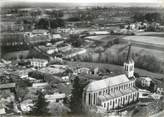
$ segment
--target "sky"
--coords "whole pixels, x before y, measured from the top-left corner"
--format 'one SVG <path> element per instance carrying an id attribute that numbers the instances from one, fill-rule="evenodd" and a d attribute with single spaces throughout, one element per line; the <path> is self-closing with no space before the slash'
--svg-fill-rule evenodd
<path id="1" fill-rule="evenodd" d="M 16 4 L 20 2 L 21 3 L 35 3 L 33 2 L 38 3 L 76 3 L 80 5 L 80 4 L 83 5 L 89 5 L 89 3 L 137 3 L 150 4 L 148 3 L 160 6 L 164 6 L 164 0 L 0 0 L 0 6 L 3 5 L 1 6 L 9 4 L 16 3 Z"/>
<path id="2" fill-rule="evenodd" d="M 117 3 L 117 2 L 120 3 L 126 3 L 130 2 L 135 3 L 161 3 L 163 1 L 164 1 L 164 0 L 1 0 L 3 2 L 42 2 L 43 3 L 50 2 L 54 3 L 59 2 L 66 2 L 73 3 L 71 2 L 76 3 L 90 3 L 94 2 L 99 3 L 105 2 L 106 3 L 114 3 L 112 2 Z"/>

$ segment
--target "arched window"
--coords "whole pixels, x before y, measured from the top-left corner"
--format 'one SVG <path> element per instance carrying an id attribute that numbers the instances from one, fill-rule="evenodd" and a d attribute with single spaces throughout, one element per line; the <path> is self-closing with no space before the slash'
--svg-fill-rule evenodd
<path id="1" fill-rule="evenodd" d="M 101 95 L 101 91 L 99 91 L 99 95 Z"/>
<path id="2" fill-rule="evenodd" d="M 91 97 L 92 99 L 90 92 L 89 94 L 89 105 L 91 105 Z"/>
<path id="3" fill-rule="evenodd" d="M 96 94 L 94 92 L 94 104 L 96 104 Z"/>
<path id="4" fill-rule="evenodd" d="M 106 91 L 106 90 L 104 88 L 103 93 L 104 96 Z"/>
<path id="5" fill-rule="evenodd" d="M 107 110 L 109 107 L 109 101 L 107 104 Z"/>

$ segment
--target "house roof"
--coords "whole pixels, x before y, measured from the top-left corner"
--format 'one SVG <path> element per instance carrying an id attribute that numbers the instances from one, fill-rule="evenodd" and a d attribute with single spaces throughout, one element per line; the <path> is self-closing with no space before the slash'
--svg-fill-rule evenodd
<path id="1" fill-rule="evenodd" d="M 126 95 L 130 93 L 132 93 L 138 90 L 134 88 L 128 88 L 128 89 L 120 91 L 117 91 L 113 93 L 111 93 L 108 95 L 102 95 L 98 97 L 101 101 L 108 101 L 108 100 L 120 97 L 124 95 Z"/>
<path id="2" fill-rule="evenodd" d="M 114 98 L 110 95 L 101 95 L 97 97 L 99 98 L 98 99 L 102 100 L 100 101 L 104 101 L 109 100 Z"/>
<path id="3" fill-rule="evenodd" d="M 48 30 L 43 30 L 39 29 L 41 30 L 33 30 L 32 33 L 35 34 L 42 34 L 46 32 L 48 32 Z"/>
<path id="4" fill-rule="evenodd" d="M 49 40 L 48 36 L 46 35 L 39 35 L 41 36 L 28 37 L 28 38 L 32 44 L 32 42 L 39 42 L 44 41 L 42 42 Z"/>
<path id="5" fill-rule="evenodd" d="M 120 74 L 122 75 L 118 75 L 113 77 L 109 77 L 105 79 L 101 80 L 94 81 L 88 84 L 86 88 L 84 89 L 87 91 L 94 91 L 106 88 L 110 86 L 112 86 L 127 82 L 129 81 L 129 80 L 125 74 Z"/>
<path id="6" fill-rule="evenodd" d="M 35 62 L 39 62 L 44 63 L 44 62 L 48 63 L 48 60 L 44 59 L 40 59 L 34 58 L 33 59 L 29 59 L 30 61 Z"/>
<path id="7" fill-rule="evenodd" d="M 148 77 L 141 77 L 141 79 L 143 79 L 147 81 L 152 81 L 152 79 Z"/>
<path id="8" fill-rule="evenodd" d="M 4 89 L 15 88 L 16 87 L 16 83 L 8 83 L 6 84 L 0 84 L 0 89 Z"/>

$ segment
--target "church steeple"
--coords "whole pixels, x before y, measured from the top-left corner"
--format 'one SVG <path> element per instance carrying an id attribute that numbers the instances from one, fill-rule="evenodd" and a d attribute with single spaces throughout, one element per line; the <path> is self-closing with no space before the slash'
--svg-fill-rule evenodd
<path id="1" fill-rule="evenodd" d="M 130 78 L 134 76 L 134 62 L 132 58 L 131 57 L 131 44 L 129 44 L 128 52 L 126 60 L 124 63 L 124 71 L 128 78 Z"/>

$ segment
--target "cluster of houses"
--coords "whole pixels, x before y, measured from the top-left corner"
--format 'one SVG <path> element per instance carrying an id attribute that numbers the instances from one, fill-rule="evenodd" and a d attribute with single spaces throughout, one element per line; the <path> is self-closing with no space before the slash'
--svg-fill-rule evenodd
<path id="1" fill-rule="evenodd" d="M 45 91 L 46 89 L 50 84 L 46 81 L 47 82 L 43 81 L 46 79 L 39 79 L 34 77 L 30 77 L 29 74 L 31 72 L 38 72 L 42 74 L 47 74 L 55 76 L 51 78 L 57 78 L 59 79 L 55 80 L 58 85 L 61 83 L 66 86 L 69 85 L 69 78 L 70 80 L 69 74 L 62 74 L 69 68 L 65 65 L 53 65 L 47 66 L 48 61 L 40 59 L 31 59 L 31 66 L 33 67 L 27 68 L 19 68 L 15 71 L 16 70 L 10 70 L 5 76 L 0 78 L 0 115 L 3 115 L 11 113 L 9 112 L 15 113 L 19 113 L 20 111 L 24 112 L 28 112 L 30 111 L 33 104 L 32 100 L 36 98 L 35 94 L 37 91 L 38 90 Z M 63 103 L 63 101 L 66 97 L 70 95 L 70 94 L 65 95 L 67 94 L 64 92 L 60 91 L 60 89 L 52 89 L 54 90 L 53 93 L 46 93 L 45 95 L 45 99 L 50 103 Z M 17 90 L 20 84 L 16 82 L 19 81 L 28 81 L 32 84 L 27 86 L 25 86 L 28 91 L 25 95 L 26 97 L 27 98 L 21 101 L 18 101 L 20 96 L 19 93 L 17 95 Z M 13 108 L 8 107 L 8 103 L 9 105 L 10 103 L 14 104 L 14 110 L 11 109 Z M 5 77 L 8 77 L 9 79 L 8 81 Z M 57 76 L 55 75 L 60 74 L 62 75 Z M 39 69 L 35 69 L 36 66 Z"/>
<path id="2" fill-rule="evenodd" d="M 29 76 L 29 72 L 37 72 L 43 74 L 48 74 L 56 77 L 52 77 L 59 86 L 60 83 L 64 83 L 66 87 L 70 85 L 72 81 L 71 77 L 72 75 L 79 76 L 79 78 L 85 78 L 90 82 L 84 87 L 82 95 L 82 100 L 83 110 L 88 112 L 96 108 L 104 111 L 108 113 L 111 112 L 122 109 L 129 106 L 129 105 L 136 104 L 144 105 L 148 105 L 152 100 L 160 99 L 163 95 L 162 88 L 153 87 L 158 89 L 153 92 L 148 88 L 151 88 L 153 80 L 149 77 L 138 77 L 140 78 L 134 76 L 134 62 L 130 55 L 128 55 L 127 59 L 124 63 L 124 73 L 122 74 L 111 76 L 107 76 L 112 72 L 110 72 L 104 76 L 99 74 L 99 70 L 100 69 L 96 68 L 92 70 L 86 67 L 78 67 L 70 70 L 72 72 L 66 73 L 70 67 L 66 65 L 59 65 L 55 64 L 49 65 L 47 60 L 37 59 L 31 59 L 30 63 L 33 68 L 26 68 L 22 70 L 12 71 L 8 72 L 9 76 L 17 76 L 18 79 L 23 80 L 28 80 L 33 84 L 27 87 L 28 91 L 27 95 L 27 99 L 20 102 L 21 111 L 28 112 L 30 111 L 32 105 L 32 99 L 35 98 L 34 93 L 38 90 L 47 91 L 47 87 L 50 85 L 45 76 L 41 79 Z M 48 92 L 45 96 L 45 99 L 50 103 L 63 103 L 63 100 L 71 95 L 64 92 L 56 91 L 54 89 L 54 92 L 50 94 Z M 10 83 L 0 84 L 0 90 L 4 92 L 5 91 L 13 92 L 13 96 L 16 96 L 15 90 L 18 84 L 8 82 Z M 4 102 L 3 98 L 0 98 L 0 114 L 2 115 L 6 113 L 6 106 Z M 18 105 L 14 103 L 15 112 L 19 112 Z M 11 102 L 16 99 L 9 96 L 10 102 Z M 139 83 L 143 88 L 138 87 L 136 83 Z M 130 52 L 130 46 L 129 48 L 129 54 Z M 56 84 L 52 84 L 55 86 L 56 88 Z M 0 94 L 1 96 L 4 94 Z M 147 100 L 146 102 L 143 100 Z M 34 68 L 37 67 L 37 69 Z M 52 78 L 51 81 L 52 83 Z"/>

